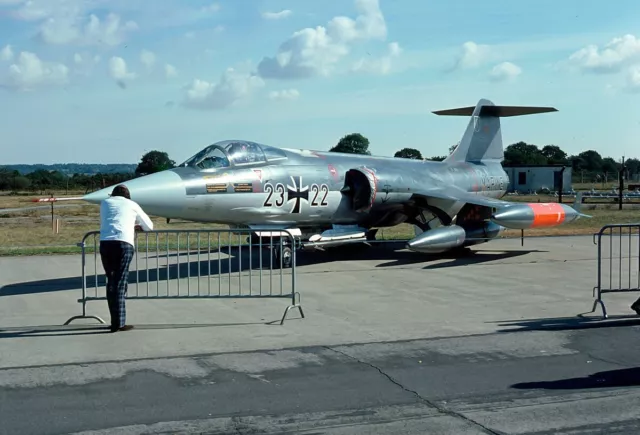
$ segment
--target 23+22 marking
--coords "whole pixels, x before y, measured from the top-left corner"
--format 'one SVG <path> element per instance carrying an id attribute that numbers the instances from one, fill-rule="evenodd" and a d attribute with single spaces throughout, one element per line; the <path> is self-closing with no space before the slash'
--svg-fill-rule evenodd
<path id="1" fill-rule="evenodd" d="M 329 192 L 329 188 L 327 184 L 312 184 L 311 187 L 307 186 L 302 187 L 302 177 L 292 177 L 291 178 L 293 185 L 287 185 L 286 189 L 283 183 L 276 183 L 275 185 L 269 182 L 264 184 L 264 190 L 268 195 L 263 205 L 266 207 L 282 207 L 285 202 L 285 193 L 286 195 L 286 202 L 294 202 L 291 213 L 301 213 L 301 200 L 309 201 L 309 193 L 313 193 L 313 198 L 310 203 L 311 207 L 324 207 L 328 205 L 326 201 Z"/>

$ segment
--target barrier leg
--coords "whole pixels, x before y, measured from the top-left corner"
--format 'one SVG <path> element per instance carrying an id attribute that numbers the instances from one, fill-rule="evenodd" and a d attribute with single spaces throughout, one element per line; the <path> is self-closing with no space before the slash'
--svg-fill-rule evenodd
<path id="1" fill-rule="evenodd" d="M 74 316 L 67 320 L 64 324 L 65 326 L 70 324 L 72 321 L 80 319 L 92 319 L 96 320 L 101 324 L 105 324 L 104 320 L 97 316 L 92 316 L 94 315 L 87 316 L 86 311 L 87 298 L 86 293 L 86 279 L 85 266 L 86 262 L 85 255 L 85 244 L 83 239 L 83 242 L 77 245 L 82 248 L 81 257 L 82 255 L 82 299 L 77 301 L 82 303 L 82 315 Z M 97 280 L 96 285 L 97 287 Z"/>
<path id="2" fill-rule="evenodd" d="M 305 318 L 302 307 L 300 301 L 301 298 L 299 293 L 295 292 L 292 299 L 292 305 L 288 306 L 285 311 L 281 320 L 280 325 L 283 325 L 288 313 L 291 309 L 297 308 L 299 311 L 302 318 Z M 298 297 L 298 302 L 296 302 L 296 294 Z"/>
<path id="3" fill-rule="evenodd" d="M 595 299 L 592 310 L 592 313 L 596 311 L 596 308 L 598 304 L 601 306 L 603 315 L 603 319 L 607 319 L 608 317 L 607 311 L 603 301 L 599 298 L 598 298 L 596 299 Z"/>

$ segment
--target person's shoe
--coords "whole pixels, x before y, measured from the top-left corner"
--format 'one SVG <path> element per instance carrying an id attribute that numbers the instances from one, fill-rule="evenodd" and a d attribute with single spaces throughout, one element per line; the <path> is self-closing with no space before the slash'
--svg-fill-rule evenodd
<path id="1" fill-rule="evenodd" d="M 124 326 L 119 328 L 117 327 L 113 327 L 113 325 L 110 329 L 111 332 L 121 332 L 128 331 L 134 328 L 134 326 L 132 325 L 126 325 Z"/>

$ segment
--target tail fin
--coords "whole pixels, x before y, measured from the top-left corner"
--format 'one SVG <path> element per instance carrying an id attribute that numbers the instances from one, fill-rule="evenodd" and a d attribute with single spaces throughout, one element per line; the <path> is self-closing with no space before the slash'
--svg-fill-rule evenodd
<path id="1" fill-rule="evenodd" d="M 487 99 L 482 99 L 474 106 L 437 111 L 432 113 L 444 116 L 472 116 L 460 143 L 451 155 L 446 158 L 445 162 L 465 161 L 474 162 L 492 160 L 501 162 L 504 158 L 504 152 L 501 131 L 500 118 L 558 111 L 552 107 L 497 106 Z"/>

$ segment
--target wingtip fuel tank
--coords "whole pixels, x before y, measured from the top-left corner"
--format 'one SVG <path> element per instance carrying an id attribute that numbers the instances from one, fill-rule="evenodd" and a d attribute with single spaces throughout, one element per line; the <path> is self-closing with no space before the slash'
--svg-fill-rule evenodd
<path id="1" fill-rule="evenodd" d="M 518 204 L 509 206 L 494 213 L 491 217 L 492 222 L 507 228 L 516 229 L 526 229 L 544 227 L 551 227 L 573 222 L 584 215 L 567 205 L 558 203 L 528 203 L 526 204 Z"/>

